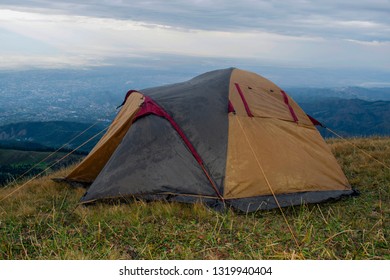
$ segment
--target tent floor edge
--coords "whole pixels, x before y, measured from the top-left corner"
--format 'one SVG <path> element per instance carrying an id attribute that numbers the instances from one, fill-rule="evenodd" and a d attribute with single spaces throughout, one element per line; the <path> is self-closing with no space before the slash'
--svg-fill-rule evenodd
<path id="1" fill-rule="evenodd" d="M 247 198 L 225 199 L 223 203 L 218 197 L 213 198 L 209 197 L 163 194 L 146 194 L 142 195 L 129 195 L 121 197 L 104 198 L 85 201 L 82 198 L 78 203 L 86 206 L 98 203 L 114 204 L 129 203 L 137 201 L 142 201 L 147 203 L 159 201 L 168 203 L 171 202 L 175 202 L 187 204 L 193 204 L 198 203 L 219 212 L 223 212 L 230 208 L 231 208 L 235 211 L 243 213 L 249 213 L 261 210 L 268 210 L 277 209 L 278 207 L 277 203 L 272 195 L 260 196 Z M 357 196 L 360 194 L 358 190 L 352 189 L 350 190 L 322 191 L 306 192 L 276 195 L 276 196 L 281 207 L 297 206 L 327 202 L 334 202 L 347 197 Z"/>
<path id="2" fill-rule="evenodd" d="M 351 190 L 340 190 L 324 191 L 304 192 L 284 194 L 275 195 L 281 207 L 296 206 L 307 204 L 311 204 L 335 201 L 337 201 L 345 197 L 358 196 L 360 192 L 352 188 Z M 226 200 L 226 203 L 232 207 L 238 210 L 246 213 L 253 212 L 260 210 L 270 210 L 278 208 L 278 204 L 277 204 L 273 195 L 264 195 L 266 196 L 261 196 L 245 198 L 229 199 Z"/>

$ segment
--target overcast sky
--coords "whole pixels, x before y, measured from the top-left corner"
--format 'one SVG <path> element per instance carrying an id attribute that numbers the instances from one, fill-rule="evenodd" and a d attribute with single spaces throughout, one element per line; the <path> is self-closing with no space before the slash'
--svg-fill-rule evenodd
<path id="1" fill-rule="evenodd" d="M 192 62 L 217 64 L 226 61 L 242 62 L 262 65 L 293 68 L 366 69 L 390 72 L 390 0 L 242 0 L 238 1 L 220 0 L 211 1 L 203 0 L 102 0 L 70 0 L 66 1 L 32 0 L 0 0 L 0 68 L 4 69 L 34 67 L 52 67 L 56 68 L 127 64 L 136 66 L 151 65 L 153 61 L 162 61 L 178 64 Z"/>

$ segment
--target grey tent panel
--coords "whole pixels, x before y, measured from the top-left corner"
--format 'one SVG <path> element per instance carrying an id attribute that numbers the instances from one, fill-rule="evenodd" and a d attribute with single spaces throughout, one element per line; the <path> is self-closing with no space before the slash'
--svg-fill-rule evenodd
<path id="1" fill-rule="evenodd" d="M 181 195 L 199 195 L 216 197 L 215 192 L 203 171 L 194 157 L 185 145 L 184 142 L 168 121 L 163 118 L 153 115 L 149 115 L 137 120 L 128 131 L 123 140 L 80 202 L 85 202 L 102 198 L 127 197 L 125 196 L 169 193 L 173 193 Z"/>

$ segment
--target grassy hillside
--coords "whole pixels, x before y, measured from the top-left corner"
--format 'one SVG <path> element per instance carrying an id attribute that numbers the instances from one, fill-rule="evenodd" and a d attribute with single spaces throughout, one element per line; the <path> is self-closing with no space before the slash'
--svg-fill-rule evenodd
<path id="1" fill-rule="evenodd" d="M 244 215 L 230 210 L 224 213 L 218 213 L 202 206 L 160 202 L 148 203 L 141 202 L 109 205 L 98 203 L 89 207 L 75 206 L 85 190 L 71 188 L 64 184 L 55 183 L 47 177 L 37 179 L 15 192 L 16 186 L 0 189 L 0 259 L 390 259 L 390 170 L 362 153 L 358 149 L 343 141 L 337 140 L 329 140 L 329 144 L 344 170 L 352 185 L 361 192 L 360 196 L 317 205 L 308 205 L 286 208 L 283 211 L 300 244 L 296 246 L 279 209 Z M 348 140 L 390 167 L 390 138 L 350 139 Z M 63 176 L 70 171 L 65 169 L 52 176 Z M 4 199 L 10 192 L 14 192 L 10 197 Z"/>

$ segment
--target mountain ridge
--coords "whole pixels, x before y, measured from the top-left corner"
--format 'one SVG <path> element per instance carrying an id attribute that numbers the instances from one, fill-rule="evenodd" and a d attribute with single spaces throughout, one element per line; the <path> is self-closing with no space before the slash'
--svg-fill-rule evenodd
<path id="1" fill-rule="evenodd" d="M 390 101 L 367 101 L 359 99 L 327 98 L 329 99 L 324 99 L 320 102 L 313 102 L 301 103 L 300 105 L 304 111 L 325 125 L 331 128 L 346 137 L 377 136 L 386 136 L 390 135 L 390 122 L 388 121 L 390 118 Z M 323 132 L 323 136 L 328 137 L 333 136 L 327 132 Z"/>
<path id="2" fill-rule="evenodd" d="M 58 121 L 49 121 L 47 122 L 23 122 L 8 124 L 0 127 L 0 145 L 13 146 L 17 147 L 24 143 L 29 144 L 32 146 L 40 146 L 43 148 L 58 148 L 63 146 L 67 149 L 74 149 L 104 129 L 105 125 L 101 123 L 94 123 L 96 124 L 78 122 Z M 89 152 L 98 141 L 98 137 L 79 149 L 81 152 Z"/>

